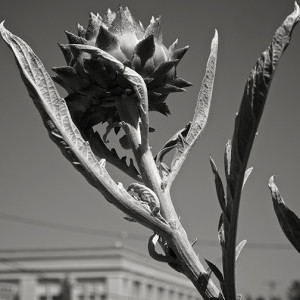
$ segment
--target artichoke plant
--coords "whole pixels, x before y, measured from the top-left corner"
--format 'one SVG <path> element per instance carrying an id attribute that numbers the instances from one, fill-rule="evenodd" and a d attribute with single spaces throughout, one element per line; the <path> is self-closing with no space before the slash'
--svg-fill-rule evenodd
<path id="1" fill-rule="evenodd" d="M 189 47 L 177 48 L 178 39 L 167 49 L 163 43 L 160 17 L 156 19 L 152 18 L 148 27 L 144 29 L 142 23 L 135 20 L 127 7 L 120 6 L 116 13 L 109 9 L 103 17 L 98 14 L 90 13 L 87 29 L 78 24 L 78 36 L 66 31 L 69 44 L 60 46 L 68 66 L 52 68 L 56 75 L 53 79 L 65 89 L 69 94 L 65 99 L 74 121 L 79 128 L 84 131 L 97 124 L 107 122 L 111 127 L 115 125 L 115 132 L 119 130 L 118 123 L 120 119 L 115 104 L 115 98 L 125 93 L 130 96 L 137 97 L 131 85 L 121 72 L 115 69 L 113 64 L 98 55 L 87 53 L 84 48 L 80 49 L 72 45 L 79 44 L 93 46 L 101 49 L 108 53 L 121 62 L 125 67 L 129 67 L 142 76 L 147 86 L 149 106 L 149 110 L 156 111 L 168 116 L 170 112 L 165 101 L 169 93 L 186 91 L 184 89 L 192 84 L 177 76 L 176 66 L 186 52 Z"/>
<path id="2" fill-rule="evenodd" d="M 225 187 L 212 158 L 210 160 L 214 175 L 218 199 L 222 212 L 219 220 L 218 235 L 222 251 L 223 272 L 214 264 L 206 259 L 209 268 L 205 269 L 193 248 L 194 242 L 190 242 L 173 204 L 170 189 L 181 167 L 206 125 L 210 108 L 217 60 L 218 36 L 216 31 L 211 44 L 211 49 L 192 121 L 169 139 L 154 158 L 149 141 L 149 109 L 168 115 L 169 111 L 165 101 L 169 93 L 183 91 L 190 83 L 178 77 L 176 71 L 176 66 L 188 48 L 177 48 L 177 40 L 167 49 L 162 42 L 160 18 L 153 19 L 145 30 L 142 24 L 135 21 L 128 9 L 120 6 L 116 14 L 109 9 L 105 16 L 91 14 L 87 29 L 78 24 L 78 36 L 68 32 L 69 45 L 60 45 L 68 65 L 54 69 L 57 75 L 54 80 L 66 89 L 69 95 L 65 99 L 60 96 L 51 78 L 40 60 L 25 42 L 7 30 L 2 22 L 0 26 L 0 33 L 14 54 L 24 82 L 34 103 L 39 111 L 50 137 L 76 169 L 111 203 L 127 215 L 129 220 L 137 222 L 152 230 L 154 234 L 149 238 L 148 249 L 150 256 L 155 260 L 166 263 L 189 278 L 204 299 L 234 300 L 242 297 L 236 293 L 235 262 L 245 244 L 245 240 L 236 245 L 239 210 L 242 189 L 253 168 L 247 169 L 248 160 L 273 77 L 280 58 L 289 43 L 293 29 L 300 19 L 300 8 L 295 2 L 295 9 L 276 31 L 270 45 L 258 59 L 247 80 L 240 108 L 236 118 L 232 141 L 227 142 L 225 156 Z M 125 132 L 126 141 L 120 139 L 121 145 L 131 148 L 139 172 L 135 169 L 133 159 L 127 167 L 125 156 L 120 160 L 113 149 L 109 150 L 92 127 L 97 124 L 108 122 L 108 127 L 103 139 L 113 127 L 117 133 L 121 125 Z M 294 245 L 298 246 L 298 239 L 293 238 L 299 233 L 299 219 L 282 205 L 282 200 L 276 187 L 271 179 L 270 185 L 275 207 L 285 232 Z M 106 161 L 110 162 L 139 182 L 132 183 L 126 188 L 111 177 L 106 167 Z M 174 149 L 170 167 L 164 160 L 165 155 Z M 211 278 L 212 274 L 218 279 L 219 289 Z M 159 244 L 162 251 L 156 251 Z"/>

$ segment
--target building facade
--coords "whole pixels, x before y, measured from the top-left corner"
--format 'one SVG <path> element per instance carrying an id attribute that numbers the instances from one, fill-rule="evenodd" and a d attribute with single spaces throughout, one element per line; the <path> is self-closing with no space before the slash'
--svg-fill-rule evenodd
<path id="1" fill-rule="evenodd" d="M 120 244 L 114 247 L 82 249 L 25 250 L 18 250 L 0 251 L 0 300 L 61 300 L 64 293 L 69 293 L 68 299 L 76 300 L 196 300 L 201 299 L 194 287 L 185 277 L 164 264 L 158 264 L 149 257 L 134 250 L 124 247 Z"/>

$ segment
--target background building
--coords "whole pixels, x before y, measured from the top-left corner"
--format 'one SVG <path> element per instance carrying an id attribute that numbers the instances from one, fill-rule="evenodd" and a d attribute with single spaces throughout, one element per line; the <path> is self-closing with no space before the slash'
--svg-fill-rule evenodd
<path id="1" fill-rule="evenodd" d="M 177 273 L 168 266 L 163 264 L 158 264 L 149 257 L 131 249 L 123 247 L 120 243 L 113 247 L 101 248 L 61 249 L 43 250 L 12 250 L 0 252 L 0 300 L 59 300 L 62 293 L 70 291 L 70 298 L 76 300 L 179 300 L 195 300 L 200 298 L 192 284 L 182 275 Z"/>

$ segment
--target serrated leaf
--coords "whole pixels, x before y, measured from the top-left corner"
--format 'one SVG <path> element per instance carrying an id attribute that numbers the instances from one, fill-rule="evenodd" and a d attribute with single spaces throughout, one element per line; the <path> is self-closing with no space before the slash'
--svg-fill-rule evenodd
<path id="1" fill-rule="evenodd" d="M 223 213 L 226 214 L 226 202 L 224 190 L 223 184 L 218 172 L 216 165 L 211 156 L 210 157 L 210 161 L 211 167 L 215 177 L 215 184 L 218 198 L 219 202 L 221 208 Z"/>
<path id="2" fill-rule="evenodd" d="M 247 241 L 248 240 L 244 240 L 240 242 L 236 248 L 236 257 L 235 260 L 236 258 L 236 262 L 241 252 Z"/>
<path id="3" fill-rule="evenodd" d="M 194 116 L 189 130 L 186 137 L 180 137 L 177 142 L 175 155 L 172 161 L 171 172 L 169 178 L 169 185 L 171 185 L 187 156 L 189 152 L 199 137 L 203 130 L 206 124 L 209 112 L 215 74 L 217 58 L 218 42 L 218 35 L 216 31 L 213 39 L 211 45 L 211 51 L 208 60 L 206 68 L 206 72 L 202 82 L 196 105 Z"/>
<path id="4" fill-rule="evenodd" d="M 221 272 L 217 266 L 211 262 L 209 260 L 205 259 L 206 262 L 209 267 L 214 274 L 220 282 L 223 282 L 224 280 L 223 276 Z"/>
<path id="5" fill-rule="evenodd" d="M 100 157 L 105 157 L 107 160 L 107 162 L 113 165 L 124 172 L 125 173 L 129 176 L 138 181 L 142 181 L 141 175 L 139 173 L 134 164 L 132 159 L 130 159 L 130 163 L 128 166 L 125 160 L 125 163 L 121 160 L 117 153 L 115 149 L 113 147 L 111 150 L 106 146 L 104 142 L 101 138 L 98 132 L 94 132 L 92 128 L 88 133 L 88 138 L 90 142 L 91 147 L 94 153 Z"/>
<path id="6" fill-rule="evenodd" d="M 271 191 L 274 209 L 281 227 L 284 233 L 288 239 L 298 252 L 300 253 L 300 218 L 292 211 L 287 207 L 284 201 L 281 196 L 279 191 L 274 181 L 274 176 L 272 176 L 269 181 L 269 187 Z"/>

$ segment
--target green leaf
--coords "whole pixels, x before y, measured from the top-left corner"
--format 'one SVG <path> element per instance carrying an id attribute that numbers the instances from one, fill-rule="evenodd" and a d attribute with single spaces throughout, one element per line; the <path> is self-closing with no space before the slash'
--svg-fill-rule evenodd
<path id="1" fill-rule="evenodd" d="M 284 201 L 281 196 L 279 191 L 274 181 L 274 176 L 272 176 L 269 181 L 269 187 L 271 191 L 274 209 L 281 227 L 284 233 L 288 239 L 298 252 L 300 253 L 300 220 L 296 214 L 287 207 Z"/>
<path id="2" fill-rule="evenodd" d="M 224 280 L 223 276 L 221 272 L 217 266 L 211 262 L 205 259 L 206 262 L 209 267 L 214 274 L 220 282 L 223 282 Z"/>
<path id="3" fill-rule="evenodd" d="M 195 143 L 199 137 L 205 127 L 208 117 L 212 95 L 217 60 L 218 42 L 218 34 L 215 30 L 215 34 L 211 44 L 211 50 L 210 55 L 207 62 L 206 71 L 205 75 L 202 82 L 196 105 L 195 110 L 194 116 L 189 130 L 186 137 L 179 135 L 177 142 L 175 154 L 171 166 L 171 173 L 170 173 L 168 185 L 171 185 L 192 147 Z"/>

